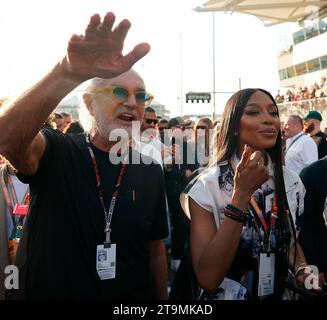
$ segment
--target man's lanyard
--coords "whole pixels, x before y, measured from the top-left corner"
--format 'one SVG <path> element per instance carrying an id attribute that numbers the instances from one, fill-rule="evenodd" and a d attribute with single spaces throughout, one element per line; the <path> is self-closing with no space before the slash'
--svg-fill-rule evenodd
<path id="1" fill-rule="evenodd" d="M 111 199 L 111 200 L 108 212 L 105 207 L 104 198 L 104 191 L 102 186 L 100 172 L 96 160 L 92 147 L 90 143 L 89 135 L 87 135 L 86 138 L 87 147 L 90 155 L 95 172 L 96 177 L 96 181 L 99 194 L 99 199 L 103 210 L 105 215 L 105 220 L 106 226 L 104 230 L 106 237 L 104 244 L 105 247 L 110 247 L 111 242 L 110 238 L 110 234 L 111 230 L 110 228 L 117 197 L 118 197 L 119 191 L 126 166 L 126 163 L 123 161 L 119 176 L 113 193 Z"/>
<path id="2" fill-rule="evenodd" d="M 17 195 L 10 174 L 8 174 L 7 180 L 10 191 L 11 196 L 10 198 L 9 191 L 3 176 L 1 182 L 2 187 L 7 205 L 9 209 L 10 214 L 12 217 L 14 228 L 12 233 L 9 239 L 16 239 L 14 238 L 20 239 L 25 218 L 28 209 L 27 207 L 29 204 L 29 191 L 27 188 L 25 195 L 21 204 L 26 207 L 24 208 L 25 214 L 20 214 L 17 209 L 20 204 L 18 201 Z"/>
<path id="3" fill-rule="evenodd" d="M 285 154 L 286 154 L 293 144 L 300 138 L 305 134 L 303 133 L 301 134 L 297 137 L 297 138 L 292 141 L 292 142 L 288 147 L 285 152 Z"/>
<path id="4" fill-rule="evenodd" d="M 8 176 L 7 180 L 10 191 L 12 198 L 10 197 L 8 188 L 4 179 L 4 177 L 2 177 L 1 182 L 2 186 L 2 190 L 3 190 L 6 202 L 10 210 L 10 213 L 13 214 L 14 207 L 18 204 L 19 204 L 16 192 L 10 175 L 9 173 Z M 25 195 L 23 199 L 22 204 L 27 205 L 29 204 L 29 192 L 27 188 Z"/>
<path id="5" fill-rule="evenodd" d="M 263 228 L 265 236 L 265 240 L 262 236 L 257 222 L 254 218 L 254 223 L 261 241 L 263 244 L 266 243 L 266 249 L 268 253 L 270 252 L 271 248 L 271 242 L 272 234 L 275 228 L 276 224 L 276 220 L 278 217 L 278 210 L 276 198 L 276 192 L 274 195 L 274 200 L 272 205 L 271 212 L 270 226 L 268 228 L 268 225 L 264 217 L 262 212 L 256 202 L 254 198 L 251 196 L 250 203 L 251 206 L 260 220 L 260 222 Z M 234 173 L 235 173 L 235 167 L 232 161 L 230 161 L 230 164 Z"/>

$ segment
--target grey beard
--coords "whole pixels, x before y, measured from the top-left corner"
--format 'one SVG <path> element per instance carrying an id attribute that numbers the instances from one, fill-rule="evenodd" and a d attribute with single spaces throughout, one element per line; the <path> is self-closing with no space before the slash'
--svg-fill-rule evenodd
<path id="1" fill-rule="evenodd" d="M 132 126 L 127 126 L 119 124 L 114 120 L 108 123 L 104 121 L 102 117 L 97 117 L 97 115 L 96 114 L 92 125 L 92 129 L 91 129 L 93 133 L 97 132 L 101 137 L 105 139 L 109 139 L 109 136 L 116 130 L 124 130 L 127 134 L 130 139 L 132 136 Z"/>

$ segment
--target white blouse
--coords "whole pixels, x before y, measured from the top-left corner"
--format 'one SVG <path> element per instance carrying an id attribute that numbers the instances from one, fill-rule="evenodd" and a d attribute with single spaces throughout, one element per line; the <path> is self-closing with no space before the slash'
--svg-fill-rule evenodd
<path id="1" fill-rule="evenodd" d="M 225 216 L 224 209 L 231 201 L 233 186 L 233 180 L 234 172 L 227 160 L 213 167 L 208 168 L 196 181 L 193 185 L 191 183 L 187 191 L 181 195 L 181 203 L 185 213 L 190 217 L 188 202 L 189 196 L 200 206 L 214 215 L 215 222 L 218 230 Z M 305 188 L 298 175 L 294 172 L 289 170 L 284 167 L 283 170 L 287 198 L 292 219 L 295 223 L 297 217 L 303 213 L 304 209 L 304 202 Z M 271 160 L 268 157 L 268 163 L 269 179 L 252 195 L 264 215 L 270 215 L 274 197 L 274 172 Z M 261 249 L 260 244 L 258 230 L 254 227 L 253 220 L 250 219 L 243 227 L 240 242 L 240 249 L 247 253 L 247 258 L 257 258 Z M 237 300 L 241 300 L 245 299 L 246 288 L 240 283 L 226 277 L 220 285 L 214 299 Z M 276 249 L 280 248 L 280 244 L 274 234 L 271 241 L 272 248 Z M 238 164 L 239 160 L 234 157 L 233 162 L 235 166 Z"/>
<path id="2" fill-rule="evenodd" d="M 188 202 L 188 197 L 190 197 L 200 206 L 206 210 L 214 214 L 214 218 L 218 229 L 224 217 L 224 209 L 231 201 L 233 186 L 233 174 L 227 160 L 217 165 L 209 168 L 199 177 L 195 183 L 186 193 L 182 193 L 180 201 L 186 215 L 190 218 Z M 289 207 L 294 223 L 304 210 L 304 204 L 305 188 L 299 176 L 294 172 L 283 166 L 283 171 L 285 186 Z M 268 164 L 269 178 L 253 195 L 254 199 L 258 202 L 258 197 L 264 195 L 264 199 L 260 203 L 266 208 L 262 208 L 267 212 L 271 210 L 272 203 L 274 192 L 274 183 L 273 174 L 274 176 L 273 164 L 268 156 Z M 235 166 L 238 164 L 239 160 L 234 157 L 233 162 Z"/>

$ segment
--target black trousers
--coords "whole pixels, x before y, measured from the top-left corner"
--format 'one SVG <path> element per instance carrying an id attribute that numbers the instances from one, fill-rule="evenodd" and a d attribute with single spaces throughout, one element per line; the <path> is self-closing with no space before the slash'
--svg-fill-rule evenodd
<path id="1" fill-rule="evenodd" d="M 189 235 L 189 230 L 190 226 L 188 218 L 185 215 L 181 207 L 179 200 L 179 195 L 177 196 L 172 196 L 168 197 L 168 203 L 171 219 L 171 228 L 172 226 L 171 235 L 171 249 L 172 259 L 181 259 L 185 251 L 186 245 Z"/>

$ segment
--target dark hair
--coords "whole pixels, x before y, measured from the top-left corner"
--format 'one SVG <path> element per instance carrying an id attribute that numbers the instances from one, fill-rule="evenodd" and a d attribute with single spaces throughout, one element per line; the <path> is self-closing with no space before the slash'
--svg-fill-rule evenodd
<path id="1" fill-rule="evenodd" d="M 205 156 L 209 156 L 210 138 L 209 131 L 211 129 L 213 129 L 213 123 L 211 119 L 206 117 L 201 117 L 196 120 L 196 121 L 193 128 L 194 128 L 195 133 L 194 138 L 194 144 L 197 151 L 198 142 L 198 138 L 197 127 L 198 126 L 200 122 L 204 122 L 207 126 L 209 130 L 205 130 L 207 131 L 205 133 Z"/>
<path id="2" fill-rule="evenodd" d="M 82 126 L 79 121 L 73 121 L 65 128 L 64 133 L 70 135 L 78 134 L 80 133 L 84 133 L 84 130 Z"/>
<path id="3" fill-rule="evenodd" d="M 145 113 L 155 113 L 155 110 L 151 107 L 146 107 L 145 109 Z"/>
<path id="4" fill-rule="evenodd" d="M 168 129 L 171 129 L 172 127 L 184 125 L 184 122 L 181 117 L 173 117 L 175 118 L 171 118 L 168 122 Z"/>
<path id="5" fill-rule="evenodd" d="M 163 118 L 159 120 L 158 124 L 165 123 L 169 124 L 168 123 L 168 120 Z"/>
<path id="6" fill-rule="evenodd" d="M 54 114 L 50 114 L 49 116 L 42 126 L 41 129 L 49 128 L 54 129 L 55 127 L 55 116 Z"/>
<path id="7" fill-rule="evenodd" d="M 256 92 L 260 91 L 267 95 L 276 106 L 277 110 L 277 105 L 272 95 L 267 90 L 256 88 L 250 88 L 241 90 L 232 95 L 225 106 L 221 122 L 218 140 L 216 146 L 216 153 L 212 164 L 216 164 L 223 161 L 230 160 L 239 149 L 239 135 L 235 135 L 235 133 L 239 132 L 240 122 L 246 106 L 251 96 Z M 266 150 L 270 157 L 274 166 L 274 178 L 276 198 L 278 209 L 278 224 L 275 225 L 280 229 L 280 233 L 288 243 L 287 256 L 290 253 L 289 242 L 292 232 L 295 240 L 295 228 L 289 213 L 287 216 L 285 213 L 289 208 L 287 200 L 283 174 L 282 147 L 281 133 L 279 131 L 275 145 L 271 148 Z M 287 271 L 286 266 L 287 261 L 282 261 L 282 271 L 284 276 Z"/>
<path id="8" fill-rule="evenodd" d="M 63 112 L 61 113 L 62 117 L 66 117 L 71 116 L 69 113 Z"/>
<path id="9" fill-rule="evenodd" d="M 204 122 L 208 127 L 208 129 L 213 129 L 214 127 L 213 123 L 211 119 L 206 117 L 201 117 L 197 119 L 195 124 L 194 127 L 195 131 L 197 126 L 200 122 Z"/>

